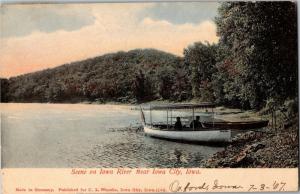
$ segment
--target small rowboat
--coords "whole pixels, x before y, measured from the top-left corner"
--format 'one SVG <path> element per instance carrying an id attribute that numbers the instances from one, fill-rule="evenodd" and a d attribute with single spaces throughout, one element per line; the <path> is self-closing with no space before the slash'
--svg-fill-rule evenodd
<path id="1" fill-rule="evenodd" d="M 268 120 L 264 120 L 260 121 L 252 121 L 234 122 L 222 122 L 219 121 L 215 122 L 201 122 L 203 126 L 203 127 L 207 128 L 211 128 L 228 129 L 235 129 L 242 130 L 251 129 L 255 129 L 262 128 L 267 126 L 269 122 Z"/>

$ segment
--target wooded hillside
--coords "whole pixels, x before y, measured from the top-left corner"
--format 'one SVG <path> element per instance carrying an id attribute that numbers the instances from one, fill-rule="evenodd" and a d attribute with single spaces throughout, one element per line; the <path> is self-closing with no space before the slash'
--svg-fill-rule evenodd
<path id="1" fill-rule="evenodd" d="M 185 79 L 187 76 L 182 64 L 182 58 L 160 51 L 151 49 L 139 50 L 138 49 L 127 52 L 119 52 L 105 55 L 98 57 L 63 65 L 58 67 L 28 74 L 15 77 L 8 80 L 3 79 L 2 83 L 2 100 L 17 102 L 69 102 L 98 101 L 103 102 L 107 101 L 130 102 L 142 101 L 163 98 L 178 100 L 182 100 L 188 96 L 184 94 L 185 89 L 180 84 L 181 79 Z"/>
<path id="2" fill-rule="evenodd" d="M 181 101 L 195 99 L 201 101 L 209 101 L 228 106 L 246 109 L 260 109 L 270 102 L 280 105 L 289 99 L 297 99 L 298 93 L 298 49 L 297 26 L 297 10 L 296 3 L 286 1 L 284 2 L 224 2 L 220 4 L 218 15 L 215 20 L 218 35 L 220 39 L 218 44 L 212 44 L 200 42 L 192 43 L 184 49 L 182 58 L 161 51 L 150 49 L 114 53 L 65 65 L 55 68 L 7 79 L 1 79 L 1 90 L 2 101 L 23 102 L 71 102 L 94 101 L 104 102 L 108 101 L 127 102 L 135 103 L 159 99 L 175 101 Z"/>

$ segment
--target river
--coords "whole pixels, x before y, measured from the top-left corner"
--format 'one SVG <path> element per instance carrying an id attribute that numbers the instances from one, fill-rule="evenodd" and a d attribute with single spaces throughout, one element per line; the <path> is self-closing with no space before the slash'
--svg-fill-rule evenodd
<path id="1" fill-rule="evenodd" d="M 129 168 L 146 167 L 150 168 L 157 167 L 163 168 L 174 167 L 198 167 L 202 160 L 223 149 L 222 147 L 207 146 L 175 142 L 152 138 L 145 136 L 142 130 L 137 127 L 141 125 L 139 111 L 134 106 L 122 105 L 67 104 L 50 104 L 28 103 L 9 103 L 1 105 L 2 167 L 7 168 L 70 168 L 75 167 L 80 168 L 131 167 Z M 165 113 L 159 112 L 152 117 L 163 119 Z"/>

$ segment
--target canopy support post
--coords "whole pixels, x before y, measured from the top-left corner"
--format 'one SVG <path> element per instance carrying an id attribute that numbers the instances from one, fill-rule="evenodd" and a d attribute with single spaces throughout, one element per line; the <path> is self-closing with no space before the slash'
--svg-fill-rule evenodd
<path id="1" fill-rule="evenodd" d="M 170 123 L 172 127 L 173 122 L 172 121 L 172 109 L 170 111 L 171 119 L 171 123 Z"/>
<path id="2" fill-rule="evenodd" d="M 150 125 L 152 129 L 152 124 L 153 126 L 152 121 L 152 113 L 151 108 L 152 110 L 151 105 L 150 103 Z"/>
<path id="3" fill-rule="evenodd" d="M 193 132 L 195 130 L 194 123 L 194 119 L 195 121 L 194 116 L 194 108 L 192 109 L 193 113 L 193 117 L 192 121 L 193 125 Z"/>
<path id="4" fill-rule="evenodd" d="M 167 129 L 169 129 L 168 116 L 169 118 L 168 114 L 168 110 L 169 111 L 167 108 Z"/>
<path id="5" fill-rule="evenodd" d="M 214 128 L 215 117 L 214 113 L 214 109 L 212 107 L 213 120 L 213 126 Z"/>

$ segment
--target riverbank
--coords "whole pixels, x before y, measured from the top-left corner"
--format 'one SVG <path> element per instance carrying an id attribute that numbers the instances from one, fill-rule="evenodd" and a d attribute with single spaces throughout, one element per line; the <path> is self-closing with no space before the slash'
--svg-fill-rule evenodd
<path id="1" fill-rule="evenodd" d="M 284 123 L 279 127 L 277 129 L 270 127 L 260 131 L 250 131 L 238 135 L 234 137 L 232 143 L 226 146 L 224 150 L 215 154 L 210 158 L 201 162 L 201 167 L 206 168 L 276 168 L 291 168 L 298 167 L 298 153 L 299 155 L 298 146 L 298 115 L 294 115 L 289 121 Z"/>

